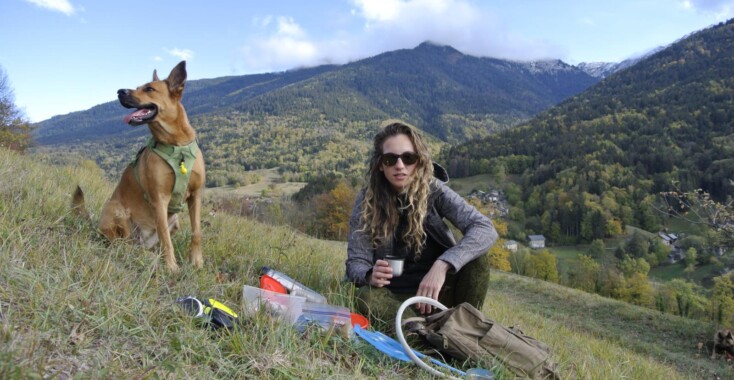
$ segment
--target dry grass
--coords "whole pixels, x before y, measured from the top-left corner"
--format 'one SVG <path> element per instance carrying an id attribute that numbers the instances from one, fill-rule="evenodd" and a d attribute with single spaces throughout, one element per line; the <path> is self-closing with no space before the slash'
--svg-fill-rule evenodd
<path id="1" fill-rule="evenodd" d="M 203 329 L 174 305 L 175 298 L 188 294 L 217 299 L 239 311 L 242 285 L 256 285 L 260 266 L 266 265 L 277 268 L 326 295 L 332 304 L 350 305 L 352 287 L 342 284 L 345 244 L 313 239 L 287 228 L 266 225 L 226 215 L 204 217 L 205 268 L 196 272 L 186 263 L 178 275 L 165 271 L 157 254 L 126 242 L 105 243 L 91 226 L 69 215 L 70 194 L 78 182 L 85 190 L 90 209 L 97 213 L 113 188 L 93 166 L 58 167 L 46 163 L 43 157 L 22 157 L 0 149 L 0 275 L 0 378 L 129 378 L 133 379 L 264 378 L 284 379 L 427 378 L 431 375 L 409 364 L 395 362 L 357 340 L 313 332 L 302 334 L 286 325 L 262 316 L 246 318 L 237 331 L 220 333 Z M 696 357 L 695 341 L 681 348 L 681 339 L 672 340 L 667 334 L 711 329 L 694 321 L 657 317 L 654 312 L 513 275 L 494 275 L 484 312 L 504 325 L 520 325 L 525 332 L 549 344 L 565 378 L 592 379 L 677 379 L 710 377 L 714 372 L 726 379 L 733 374 L 725 364 Z M 188 243 L 188 225 L 173 240 L 181 262 Z M 644 331 L 631 327 L 651 318 L 667 326 L 661 331 Z M 508 378 L 506 372 L 495 366 L 499 378 Z M 696 365 L 675 365 L 685 360 Z M 675 350 L 676 356 L 664 355 Z"/>

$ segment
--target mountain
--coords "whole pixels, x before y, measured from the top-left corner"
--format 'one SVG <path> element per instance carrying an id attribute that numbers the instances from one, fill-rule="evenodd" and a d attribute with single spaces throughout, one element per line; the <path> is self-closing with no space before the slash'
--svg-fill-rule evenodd
<path id="1" fill-rule="evenodd" d="M 461 144 L 445 152 L 443 157 L 449 164 L 449 171 L 459 176 L 487 172 L 500 166 L 508 173 L 518 174 L 522 195 L 516 204 L 523 210 L 526 226 L 532 231 L 552 235 L 554 240 L 585 241 L 610 235 L 622 226 L 632 224 L 653 231 L 660 225 L 662 214 L 655 212 L 655 203 L 660 192 L 678 189 L 687 190 L 701 188 L 722 200 L 734 190 L 729 180 L 734 178 L 734 58 L 734 23 L 729 21 L 693 34 L 609 77 L 582 93 L 544 112 L 526 124 L 495 135 Z"/>
<path id="2" fill-rule="evenodd" d="M 400 118 L 423 129 L 436 144 L 454 143 L 488 135 L 496 131 L 510 128 L 594 84 L 600 80 L 560 61 L 525 63 L 465 55 L 451 47 L 424 43 L 415 48 L 393 51 L 344 65 L 333 65 L 275 73 L 229 77 L 190 81 L 184 95 L 184 104 L 195 127 L 207 156 L 211 184 L 232 181 L 219 176 L 249 169 L 280 167 L 282 171 L 302 180 L 327 172 L 347 172 L 362 168 L 371 137 L 381 121 L 391 118 Z M 126 111 L 116 102 L 109 102 L 85 111 L 55 117 L 36 125 L 36 140 L 43 151 L 75 151 L 92 158 L 105 169 L 114 172 L 125 164 L 125 156 L 134 154 L 148 133 L 145 128 L 131 129 L 121 122 Z"/>
<path id="3" fill-rule="evenodd" d="M 583 62 L 577 65 L 578 68 L 593 77 L 600 78 L 604 78 L 617 70 L 619 63 L 607 62 Z"/>
<path id="4" fill-rule="evenodd" d="M 448 126 L 441 119 L 449 115 L 475 115 L 485 120 L 473 131 L 480 134 L 493 122 L 503 127 L 527 118 L 594 84 L 597 80 L 578 69 L 560 61 L 518 62 L 468 56 L 450 47 L 424 43 L 414 49 L 390 52 L 342 66 L 327 66 L 276 73 L 227 77 L 189 82 L 184 101 L 189 116 L 235 112 L 254 114 L 303 116 L 303 103 L 328 119 L 336 121 L 347 115 L 364 121 L 401 115 L 443 140 L 463 140 L 467 137 L 453 126 Z M 37 142 L 44 145 L 86 140 L 126 133 L 120 122 L 124 110 L 114 101 L 79 112 L 54 117 L 37 125 Z"/>
<path id="5" fill-rule="evenodd" d="M 250 98 L 259 96 L 303 81 L 333 69 L 335 66 L 319 66 L 319 67 L 286 72 L 226 77 L 188 81 L 183 102 L 189 116 L 214 113 L 245 101 Z M 50 119 L 36 124 L 36 143 L 43 145 L 72 143 L 135 133 L 123 123 L 122 118 L 126 111 L 116 100 L 95 106 L 88 110 L 75 112 L 65 115 L 55 116 Z M 110 89 L 110 97 L 116 97 L 116 89 Z M 127 87 L 134 87 L 144 82 L 131 84 Z"/>
<path id="6" fill-rule="evenodd" d="M 585 62 L 579 63 L 576 67 L 586 73 L 593 77 L 602 79 L 621 70 L 625 69 L 634 65 L 638 62 L 645 59 L 658 52 L 664 50 L 664 47 L 658 47 L 640 56 L 623 60 L 622 62 Z"/>

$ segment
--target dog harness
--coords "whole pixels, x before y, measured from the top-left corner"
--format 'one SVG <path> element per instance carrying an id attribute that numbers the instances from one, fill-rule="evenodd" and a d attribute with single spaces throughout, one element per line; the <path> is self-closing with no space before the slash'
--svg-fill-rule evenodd
<path id="1" fill-rule="evenodd" d="M 135 177 L 139 185 L 140 181 L 138 170 L 138 162 L 140 155 L 146 148 L 151 150 L 166 161 L 172 169 L 175 176 L 175 179 L 168 208 L 168 214 L 174 214 L 183 211 L 184 195 L 187 188 L 193 167 L 196 160 L 196 156 L 200 149 L 196 140 L 187 145 L 181 146 L 171 145 L 156 141 L 151 137 L 148 142 L 147 146 L 139 151 L 133 163 Z M 145 199 L 148 200 L 148 194 L 145 192 Z"/>

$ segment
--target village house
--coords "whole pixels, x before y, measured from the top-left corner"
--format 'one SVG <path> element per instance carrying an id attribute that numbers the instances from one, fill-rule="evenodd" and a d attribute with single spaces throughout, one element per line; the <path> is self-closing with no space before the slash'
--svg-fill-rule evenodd
<path id="1" fill-rule="evenodd" d="M 518 250 L 518 245 L 517 241 L 511 240 L 506 240 L 504 244 L 504 248 L 508 250 L 508 251 L 515 252 Z"/>
<path id="2" fill-rule="evenodd" d="M 530 235 L 527 237 L 529 246 L 534 249 L 545 248 L 545 237 L 542 235 Z"/>
<path id="3" fill-rule="evenodd" d="M 477 189 L 473 189 L 467 196 L 468 199 L 479 199 L 484 204 L 491 204 L 489 215 L 491 218 L 500 217 L 506 217 L 509 213 L 509 206 L 500 191 L 496 190 L 491 190 L 487 192 Z"/>
<path id="4" fill-rule="evenodd" d="M 678 238 L 676 234 L 661 231 L 658 233 L 658 237 L 660 237 L 663 242 L 668 246 L 673 247 L 676 242 L 677 242 Z"/>

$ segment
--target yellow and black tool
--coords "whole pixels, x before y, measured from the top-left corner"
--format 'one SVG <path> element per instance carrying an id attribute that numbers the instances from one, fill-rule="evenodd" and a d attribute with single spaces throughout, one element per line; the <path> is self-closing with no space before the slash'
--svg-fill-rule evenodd
<path id="1" fill-rule="evenodd" d="M 222 328 L 232 329 L 238 321 L 238 315 L 231 309 L 222 303 L 214 299 L 210 298 L 202 300 L 192 296 L 177 298 L 176 302 L 194 317 L 199 318 L 208 326 L 215 329 Z"/>

